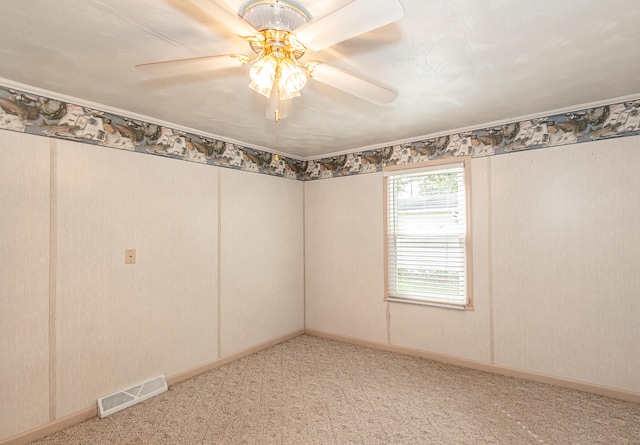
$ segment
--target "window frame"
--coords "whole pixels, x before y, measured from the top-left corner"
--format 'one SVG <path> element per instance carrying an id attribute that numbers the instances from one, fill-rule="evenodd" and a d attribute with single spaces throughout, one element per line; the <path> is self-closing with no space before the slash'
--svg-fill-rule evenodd
<path id="1" fill-rule="evenodd" d="M 471 226 L 472 219 L 471 190 L 471 156 L 460 156 L 445 159 L 411 164 L 387 166 L 383 167 L 383 200 L 384 214 L 383 218 L 384 254 L 384 301 L 389 302 L 423 305 L 470 311 L 474 310 L 473 303 L 472 233 Z M 446 303 L 433 300 L 395 297 L 389 295 L 389 245 L 388 220 L 389 214 L 388 191 L 389 175 L 398 174 L 409 174 L 414 170 L 440 166 L 446 168 L 448 164 L 462 164 L 465 187 L 466 223 L 465 246 L 466 288 L 466 303 Z"/>

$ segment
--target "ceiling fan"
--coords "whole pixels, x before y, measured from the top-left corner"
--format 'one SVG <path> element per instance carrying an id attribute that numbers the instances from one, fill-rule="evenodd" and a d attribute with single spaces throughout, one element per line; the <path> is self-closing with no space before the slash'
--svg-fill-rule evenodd
<path id="1" fill-rule="evenodd" d="M 294 1 L 266 0 L 256 0 L 248 2 L 237 12 L 225 0 L 189 0 L 197 7 L 227 27 L 231 32 L 244 38 L 253 52 L 251 56 L 242 53 L 207 56 L 140 64 L 135 67 L 146 74 L 157 76 L 171 76 L 218 70 L 250 64 L 250 82 L 249 87 L 268 98 L 267 118 L 277 121 L 287 116 L 282 102 L 298 96 L 309 78 L 331 86 L 372 103 L 382 105 L 392 102 L 396 97 L 396 92 L 357 76 L 316 60 L 310 60 L 309 54 L 396 21 L 402 17 L 403 9 L 398 0 L 355 0 L 319 19 L 315 19 Z"/>

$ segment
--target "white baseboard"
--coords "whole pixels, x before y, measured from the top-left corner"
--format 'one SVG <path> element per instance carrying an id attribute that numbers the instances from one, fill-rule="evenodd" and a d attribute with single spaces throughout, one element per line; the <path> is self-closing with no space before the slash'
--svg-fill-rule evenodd
<path id="1" fill-rule="evenodd" d="M 376 342 L 327 332 L 310 329 L 305 329 L 305 334 L 373 348 L 386 351 L 400 353 L 412 356 L 424 358 L 459 366 L 527 380 L 539 382 L 598 395 L 622 400 L 640 404 L 640 393 L 633 392 L 584 382 L 561 378 L 553 376 L 481 362 L 417 349 Z"/>
<path id="2" fill-rule="evenodd" d="M 208 371 L 232 362 L 252 354 L 268 348 L 301 335 L 305 333 L 304 329 L 300 329 L 290 333 L 270 340 L 251 347 L 201 366 L 179 373 L 172 375 L 167 378 L 167 384 L 171 386 L 182 381 L 189 379 Z"/>
<path id="3" fill-rule="evenodd" d="M 46 424 L 20 434 L 1 440 L 0 441 L 0 445 L 24 445 L 60 431 L 97 416 L 98 412 L 97 406 L 92 406 L 92 407 L 84 409 Z"/>
<path id="4" fill-rule="evenodd" d="M 98 410 L 96 405 L 82 410 L 20 434 L 4 439 L 0 439 L 0 445 L 24 445 L 65 429 L 97 416 Z M 170 386 L 196 376 L 244 357 L 260 351 L 298 336 L 304 334 L 304 329 L 299 329 L 288 334 L 275 338 L 201 366 L 169 376 L 166 380 L 168 386 Z"/>
<path id="5" fill-rule="evenodd" d="M 170 386 L 265 349 L 303 334 L 326 338 L 386 351 L 400 353 L 447 363 L 468 368 L 539 382 L 636 403 L 640 403 L 640 394 L 628 391 L 526 371 L 432 352 L 382 343 L 326 332 L 310 329 L 300 329 L 206 364 L 168 377 L 166 383 Z M 26 432 L 0 441 L 0 445 L 23 445 L 42 438 L 97 416 L 98 411 L 95 405 Z"/>

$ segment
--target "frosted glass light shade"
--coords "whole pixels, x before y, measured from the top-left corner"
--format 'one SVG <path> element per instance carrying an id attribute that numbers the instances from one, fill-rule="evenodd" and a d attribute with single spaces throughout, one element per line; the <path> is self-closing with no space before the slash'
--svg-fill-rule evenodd
<path id="1" fill-rule="evenodd" d="M 269 97 L 271 88 L 275 80 L 278 63 L 274 57 L 270 55 L 267 55 L 262 57 L 254 63 L 250 70 L 250 76 L 252 83 L 251 88 L 268 97 Z M 266 95 L 264 91 L 269 90 Z"/>
<path id="2" fill-rule="evenodd" d="M 252 81 L 249 85 L 250 88 L 262 95 L 268 98 L 271 96 L 272 86 L 272 85 L 267 86 L 269 87 L 262 87 L 253 82 Z"/>
<path id="3" fill-rule="evenodd" d="M 280 69 L 279 91 L 281 99 L 289 99 L 300 95 L 300 90 L 306 85 L 307 78 L 304 72 L 296 63 L 289 59 L 281 60 Z"/>

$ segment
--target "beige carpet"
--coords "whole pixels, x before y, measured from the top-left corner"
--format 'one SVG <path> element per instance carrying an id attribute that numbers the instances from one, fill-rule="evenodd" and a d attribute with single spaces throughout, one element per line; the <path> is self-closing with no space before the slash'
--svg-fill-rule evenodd
<path id="1" fill-rule="evenodd" d="M 104 419 L 95 418 L 42 440 L 39 444 L 419 444 L 640 444 L 640 405 L 531 382 L 461 368 L 426 360 L 304 335 L 174 386 L 168 392 Z"/>

